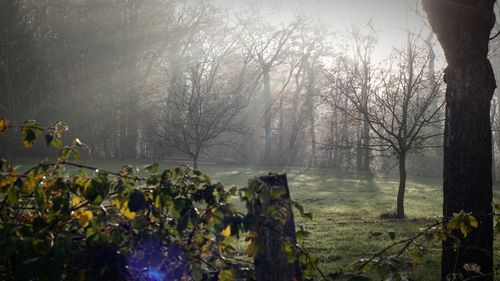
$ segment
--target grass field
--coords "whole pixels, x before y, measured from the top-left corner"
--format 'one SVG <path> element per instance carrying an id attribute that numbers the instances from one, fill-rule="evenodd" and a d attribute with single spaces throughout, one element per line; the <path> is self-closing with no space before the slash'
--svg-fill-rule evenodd
<path id="1" fill-rule="evenodd" d="M 372 179 L 363 176 L 315 169 L 301 169 L 294 168 L 275 171 L 287 173 L 292 198 L 300 202 L 307 210 L 312 212 L 314 216 L 313 221 L 304 221 L 298 218 L 298 223 L 304 225 L 307 230 L 311 231 L 311 236 L 306 239 L 305 247 L 320 258 L 322 271 L 327 272 L 349 271 L 353 263 L 361 258 L 369 256 L 379 251 L 392 242 L 386 232 L 395 231 L 400 239 L 418 232 L 420 228 L 433 223 L 435 218 L 441 214 L 441 197 L 442 193 L 439 184 L 439 179 L 422 178 L 409 180 L 407 187 L 406 212 L 409 220 L 402 222 L 379 221 L 380 214 L 390 211 L 394 208 L 398 183 L 396 178 L 382 178 L 376 177 Z M 247 179 L 254 176 L 267 174 L 268 169 L 262 168 L 224 167 L 207 166 L 201 168 L 215 179 L 227 184 L 244 185 Z M 439 280 L 439 244 L 433 250 L 413 272 L 415 280 Z"/>
<path id="2" fill-rule="evenodd" d="M 243 186 L 249 178 L 259 175 L 265 175 L 270 171 L 287 173 L 292 198 L 300 202 L 307 210 L 313 212 L 314 218 L 311 222 L 298 219 L 298 223 L 304 225 L 311 233 L 304 243 L 307 249 L 320 258 L 322 270 L 326 273 L 351 270 L 353 263 L 361 258 L 371 256 L 393 242 L 387 233 L 393 230 L 397 235 L 396 240 L 408 237 L 416 233 L 421 228 L 434 223 L 442 211 L 442 197 L 441 178 L 411 178 L 407 181 L 405 204 L 407 221 L 380 221 L 379 215 L 394 210 L 398 185 L 397 176 L 389 177 L 368 177 L 356 174 L 317 169 L 307 169 L 291 168 L 287 169 L 220 166 L 205 166 L 200 169 L 226 185 Z M 408 272 L 415 280 L 428 281 L 439 280 L 440 243 L 429 245 L 429 252 L 418 266 L 409 266 Z M 495 185 L 495 198 L 500 200 L 500 189 Z"/>
<path id="3" fill-rule="evenodd" d="M 304 242 L 305 247 L 312 253 L 320 258 L 321 269 L 326 273 L 350 270 L 353 263 L 361 258 L 370 256 L 392 243 L 387 232 L 394 231 L 397 235 L 396 240 L 402 239 L 418 232 L 420 228 L 432 224 L 441 213 L 442 199 L 441 180 L 436 178 L 410 178 L 407 183 L 405 204 L 408 221 L 379 221 L 380 214 L 391 211 L 395 205 L 398 182 L 396 177 L 368 177 L 352 173 L 343 173 L 321 169 L 248 167 L 225 165 L 201 165 L 200 170 L 226 185 L 244 186 L 249 178 L 273 172 L 287 172 L 292 198 L 298 201 L 315 216 L 311 222 L 297 218 L 297 223 L 305 226 L 312 234 Z M 430 281 L 439 280 L 440 244 L 430 246 L 430 251 L 418 266 L 409 266 L 408 271 L 415 280 Z M 114 163 L 91 163 L 96 167 L 114 171 L 118 170 L 121 165 Z M 500 199 L 499 189 L 495 186 L 495 198 Z M 175 165 L 163 164 L 161 168 L 170 168 Z"/>

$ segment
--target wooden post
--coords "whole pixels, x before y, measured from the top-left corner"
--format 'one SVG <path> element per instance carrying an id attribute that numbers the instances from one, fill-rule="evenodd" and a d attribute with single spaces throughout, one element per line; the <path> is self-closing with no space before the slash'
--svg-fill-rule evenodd
<path id="1" fill-rule="evenodd" d="M 266 212 L 270 206 L 277 206 L 287 214 L 286 219 L 284 224 L 275 224 L 271 225 L 257 224 L 256 229 L 257 236 L 256 241 L 259 246 L 256 256 L 254 257 L 254 261 L 257 281 L 301 281 L 301 272 L 299 263 L 297 259 L 290 264 L 286 255 L 283 250 L 283 245 L 286 238 L 294 245 L 296 244 L 296 236 L 294 219 L 286 174 L 270 174 L 267 176 L 258 177 L 265 185 L 262 190 L 263 196 L 267 196 L 271 200 L 264 200 L 264 203 L 256 203 L 254 209 L 257 216 Z M 270 193 L 271 187 L 280 187 L 286 189 L 279 199 L 275 200 L 271 198 Z"/>

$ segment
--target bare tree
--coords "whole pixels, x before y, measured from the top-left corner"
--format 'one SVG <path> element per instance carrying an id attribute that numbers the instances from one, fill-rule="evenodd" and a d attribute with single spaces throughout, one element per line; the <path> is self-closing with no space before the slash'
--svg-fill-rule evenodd
<path id="1" fill-rule="evenodd" d="M 288 139 L 286 147 L 287 153 L 286 157 L 288 164 L 295 164 L 299 154 L 299 141 L 306 128 L 309 141 L 311 145 L 311 153 L 309 163 L 314 166 L 316 155 L 316 106 L 315 101 L 318 95 L 319 89 L 322 83 L 322 78 L 321 74 L 323 69 L 321 61 L 326 55 L 327 44 L 326 39 L 327 33 L 325 28 L 319 24 L 308 22 L 298 28 L 298 35 L 295 39 L 293 53 L 296 57 L 297 69 L 294 74 L 293 78 L 294 82 L 293 89 L 290 99 L 290 112 L 287 124 L 287 135 Z"/>
<path id="2" fill-rule="evenodd" d="M 241 113 L 247 102 L 242 94 L 245 81 L 247 59 L 239 65 L 233 62 L 238 60 L 238 56 L 235 52 L 236 40 L 228 36 L 228 30 L 219 29 L 212 32 L 199 32 L 184 51 L 182 57 L 177 57 L 176 62 L 170 72 L 166 96 L 162 105 L 164 114 L 159 135 L 164 145 L 175 148 L 191 157 L 193 161 L 194 168 L 198 168 L 198 159 L 203 150 L 215 145 L 224 144 L 228 140 L 223 138 L 224 134 L 241 130 L 242 124 Z M 241 72 L 234 72 L 235 68 L 240 68 Z"/>
<path id="3" fill-rule="evenodd" d="M 272 80 L 271 74 L 273 69 L 278 65 L 283 64 L 283 54 L 294 33 L 300 21 L 298 21 L 276 28 L 272 25 L 266 22 L 258 14 L 255 18 L 251 18 L 245 21 L 241 21 L 247 36 L 245 44 L 248 52 L 259 66 L 262 74 L 263 92 L 264 134 L 265 132 L 264 145 L 264 163 L 268 164 L 273 160 L 272 145 L 273 141 L 272 136 L 272 124 L 273 116 L 272 107 L 273 103 Z"/>
<path id="4" fill-rule="evenodd" d="M 351 32 L 352 34 L 353 44 L 352 49 L 354 61 L 353 62 L 354 67 L 353 71 L 355 75 L 358 85 L 360 101 L 363 103 L 363 107 L 367 108 L 368 104 L 368 96 L 373 83 L 374 69 L 372 58 L 374 48 L 377 42 L 376 32 L 371 25 L 371 19 L 365 28 L 353 27 Z M 370 172 L 370 127 L 367 115 L 362 114 L 361 125 L 358 130 L 356 160 L 357 171 Z"/>
<path id="5" fill-rule="evenodd" d="M 368 148 L 386 155 L 396 155 L 399 165 L 399 184 L 396 209 L 396 217 L 401 219 L 405 217 L 404 208 L 404 199 L 406 183 L 406 159 L 409 152 L 428 147 L 428 140 L 435 136 L 429 128 L 436 125 L 440 122 L 440 111 L 443 105 L 434 108 L 431 104 L 440 99 L 440 85 L 434 77 L 429 79 L 426 74 L 429 61 L 429 53 L 419 47 L 416 37 L 408 33 L 408 44 L 406 50 L 398 50 L 394 56 L 396 69 L 387 71 L 381 79 L 381 85 L 369 92 L 366 101 L 362 91 L 356 91 L 355 79 L 353 78 L 345 82 L 337 81 L 337 88 L 347 96 L 353 106 L 360 115 L 353 113 L 349 113 L 351 118 L 367 122 L 373 134 L 372 142 Z"/>

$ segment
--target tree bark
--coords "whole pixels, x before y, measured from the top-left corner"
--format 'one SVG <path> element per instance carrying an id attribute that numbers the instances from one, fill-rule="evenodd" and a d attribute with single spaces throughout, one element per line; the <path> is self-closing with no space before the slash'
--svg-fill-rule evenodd
<path id="1" fill-rule="evenodd" d="M 493 7 L 496 0 L 466 0 L 454 1 L 424 0 L 423 4 L 430 23 L 444 50 L 448 64 L 444 79 L 447 84 L 446 97 L 446 114 L 444 144 L 444 156 L 443 189 L 444 193 L 443 216 L 448 217 L 462 210 L 472 213 L 479 221 L 479 228 L 474 230 L 466 237 L 457 234 L 461 240 L 460 250 L 454 250 L 452 238 L 442 243 L 442 250 L 441 280 L 447 280 L 447 276 L 452 273 L 461 273 L 465 279 L 475 278 L 473 280 L 489 281 L 493 280 L 493 261 L 492 254 L 493 246 L 492 193 L 492 139 L 490 119 L 490 103 L 496 85 L 492 67 L 487 57 L 490 32 L 495 22 Z M 464 270 L 464 264 L 477 264 L 481 268 L 482 277 Z"/>
<path id="2" fill-rule="evenodd" d="M 397 202 L 396 217 L 399 219 L 405 219 L 404 204 L 405 190 L 406 184 L 406 180 L 407 176 L 406 171 L 406 151 L 402 151 L 399 155 L 399 185 L 397 197 Z"/>
<path id="3" fill-rule="evenodd" d="M 492 141 L 492 181 L 495 182 L 496 182 L 496 168 L 495 149 L 495 141 Z M 496 124 L 495 123 L 497 104 L 495 99 L 492 99 L 492 106 L 490 110 L 491 117 L 491 122 L 494 124 Z M 492 139 L 495 140 L 497 139 L 497 132 L 493 132 L 495 133 L 492 133 Z M 495 127 L 494 125 L 492 126 Z"/>
<path id="4" fill-rule="evenodd" d="M 493 138 L 493 148 L 496 144 L 497 149 L 500 149 L 500 134 L 496 131 Z M 498 119 L 498 117 L 494 118 L 496 119 L 492 119 L 493 125 L 494 123 L 493 127 L 497 130 L 499 130 L 500 128 L 500 122 Z M 496 102 L 496 105 L 493 110 L 495 111 L 495 115 L 496 117 L 499 113 L 500 109 L 500 104 Z M 494 164 L 493 168 L 496 169 L 496 162 L 494 161 L 493 160 Z M 496 175 L 493 178 L 495 182 L 496 180 Z M 493 159 L 495 159 L 494 156 Z"/>

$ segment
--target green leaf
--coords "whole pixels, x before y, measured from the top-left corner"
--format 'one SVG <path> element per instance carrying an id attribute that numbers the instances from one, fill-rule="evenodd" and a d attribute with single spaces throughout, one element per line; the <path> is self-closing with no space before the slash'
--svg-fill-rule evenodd
<path id="1" fill-rule="evenodd" d="M 281 198 L 286 192 L 285 188 L 283 187 L 277 186 L 273 186 L 270 191 L 270 195 L 273 200 L 277 200 Z"/>
<path id="2" fill-rule="evenodd" d="M 285 254 L 287 258 L 288 263 L 292 263 L 295 262 L 296 258 L 297 258 L 295 249 L 291 242 L 289 240 L 285 240 L 283 244 L 283 251 Z"/>
<path id="3" fill-rule="evenodd" d="M 201 281 L 203 277 L 203 271 L 199 264 L 194 264 L 191 268 L 191 276 L 194 281 Z"/>
<path id="4" fill-rule="evenodd" d="M 8 194 L 7 197 L 7 201 L 11 206 L 15 206 L 18 203 L 19 199 L 18 191 L 14 188 L 9 188 Z"/>
<path id="5" fill-rule="evenodd" d="M 66 146 L 65 148 L 60 151 L 58 159 L 60 161 L 65 161 L 69 160 L 69 158 L 72 152 L 72 149 L 70 147 Z"/>
<path id="6" fill-rule="evenodd" d="M 132 175 L 133 175 L 134 171 L 134 168 L 130 165 L 124 165 L 120 170 L 120 176 L 125 177 Z"/>
<path id="7" fill-rule="evenodd" d="M 81 159 L 79 151 L 75 148 L 72 148 L 71 150 L 73 157 L 75 160 L 79 160 Z"/>
<path id="8" fill-rule="evenodd" d="M 51 141 L 51 145 L 56 148 L 59 149 L 61 149 L 63 145 L 62 140 L 63 139 L 57 138 L 53 138 Z"/>
<path id="9" fill-rule="evenodd" d="M 53 130 L 55 138 L 59 138 L 58 139 L 62 138 L 63 132 L 68 130 L 68 125 L 65 123 L 61 121 L 57 121 L 53 123 Z"/>
<path id="10" fill-rule="evenodd" d="M 158 173 L 160 171 L 160 167 L 158 163 L 154 163 L 152 164 L 146 165 L 144 168 L 145 171 L 149 173 Z"/>

